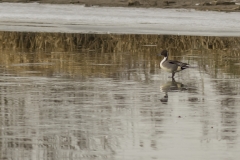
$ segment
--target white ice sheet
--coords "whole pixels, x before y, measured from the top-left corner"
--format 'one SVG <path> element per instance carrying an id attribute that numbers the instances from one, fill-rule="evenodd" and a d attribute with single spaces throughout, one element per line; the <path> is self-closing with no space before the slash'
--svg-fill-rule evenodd
<path id="1" fill-rule="evenodd" d="M 164 34 L 187 35 L 225 36 L 240 36 L 240 12 L 235 12 L 230 13 L 207 11 L 200 11 L 181 9 L 138 8 L 110 7 L 86 7 L 79 5 L 65 5 L 28 3 L 0 3 L 0 31 L 23 31 L 46 32 L 96 33 L 105 33 L 148 34 Z"/>

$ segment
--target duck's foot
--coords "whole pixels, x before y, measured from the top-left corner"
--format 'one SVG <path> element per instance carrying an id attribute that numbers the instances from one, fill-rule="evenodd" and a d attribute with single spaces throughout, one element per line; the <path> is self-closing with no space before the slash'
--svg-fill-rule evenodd
<path id="1" fill-rule="evenodd" d="M 176 79 L 174 77 L 170 76 L 167 77 L 169 78 Z"/>

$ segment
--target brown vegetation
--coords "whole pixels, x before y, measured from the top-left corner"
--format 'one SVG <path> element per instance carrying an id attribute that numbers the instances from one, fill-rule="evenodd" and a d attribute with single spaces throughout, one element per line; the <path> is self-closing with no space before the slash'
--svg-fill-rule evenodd
<path id="1" fill-rule="evenodd" d="M 212 68 L 219 67 L 224 68 L 232 72 L 238 72 L 238 67 L 232 67 L 235 62 L 240 56 L 239 47 L 240 41 L 240 37 L 219 37 L 197 36 L 184 36 L 162 35 L 134 35 L 102 34 L 89 34 L 67 33 L 45 33 L 23 32 L 0 32 L 0 44 L 1 56 L 0 63 L 7 68 L 13 68 L 19 73 L 25 70 L 33 70 L 34 67 L 37 71 L 41 70 L 45 74 L 50 75 L 60 71 L 70 76 L 90 76 L 115 72 L 115 71 L 119 70 L 119 66 L 115 64 L 138 65 L 140 59 L 144 59 L 141 65 L 145 65 L 149 66 L 154 70 L 159 64 L 160 57 L 156 55 L 163 49 L 168 49 L 172 57 L 188 54 L 195 54 L 199 55 L 204 54 L 210 55 L 214 58 L 207 60 L 199 60 L 200 66 L 212 66 Z M 129 56 L 134 57 L 134 63 L 129 58 Z M 23 64 L 32 64 L 25 66 L 14 64 Z M 97 64 L 106 64 L 110 64 L 101 66 Z M 38 65 L 38 63 L 43 63 L 42 65 Z M 216 59 L 217 64 L 215 64 L 215 58 Z"/>
<path id="2" fill-rule="evenodd" d="M 24 49 L 36 51 L 40 50 L 45 51 L 72 51 L 81 49 L 98 50 L 101 52 L 119 52 L 133 50 L 139 50 L 140 46 L 149 45 L 156 45 L 157 49 L 166 48 L 174 50 L 183 51 L 191 49 L 206 49 L 215 50 L 220 49 L 220 50 L 232 48 L 238 48 L 240 43 L 240 37 L 221 37 L 199 36 L 188 36 L 166 35 L 132 35 L 126 34 L 122 35 L 116 34 L 91 34 L 69 33 L 53 33 L 31 32 L 6 32 L 2 31 L 0 34 L 0 49 L 17 49 L 24 50 Z"/>

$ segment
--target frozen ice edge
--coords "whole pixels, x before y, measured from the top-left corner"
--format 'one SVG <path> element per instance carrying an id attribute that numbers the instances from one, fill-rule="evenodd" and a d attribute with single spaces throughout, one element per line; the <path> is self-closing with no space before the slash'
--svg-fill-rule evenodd
<path id="1" fill-rule="evenodd" d="M 13 31 L 36 32 L 54 32 L 77 33 L 106 33 L 129 34 L 155 34 L 178 35 L 190 35 L 213 36 L 240 36 L 240 13 L 236 12 L 232 12 L 228 13 L 224 12 L 204 11 L 189 10 L 183 9 L 171 9 L 149 8 L 105 7 L 85 7 L 81 5 L 64 5 L 50 4 L 28 3 L 0 3 L 0 31 Z"/>

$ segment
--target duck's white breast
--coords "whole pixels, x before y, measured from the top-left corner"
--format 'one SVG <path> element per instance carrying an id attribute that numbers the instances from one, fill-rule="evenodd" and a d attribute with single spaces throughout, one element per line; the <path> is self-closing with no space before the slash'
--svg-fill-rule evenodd
<path id="1" fill-rule="evenodd" d="M 160 68 L 161 68 L 166 71 L 168 72 L 172 72 L 172 69 L 166 67 L 162 64 L 166 61 L 167 58 L 165 56 L 164 58 L 160 63 Z"/>

